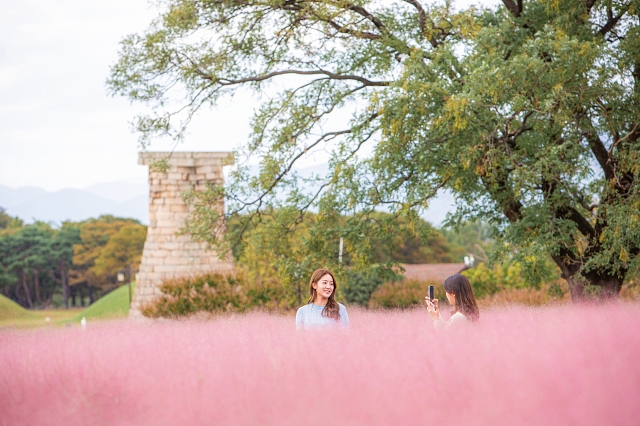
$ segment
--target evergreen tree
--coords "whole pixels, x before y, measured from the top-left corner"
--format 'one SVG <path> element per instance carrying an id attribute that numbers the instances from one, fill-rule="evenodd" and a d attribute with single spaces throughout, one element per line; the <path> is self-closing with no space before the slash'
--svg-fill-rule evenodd
<path id="1" fill-rule="evenodd" d="M 73 262 L 74 246 L 81 243 L 80 232 L 81 228 L 81 224 L 67 221 L 63 223 L 61 227 L 56 234 L 53 243 L 53 256 L 50 260 L 55 263 L 56 270 L 55 275 L 56 281 L 62 286 L 63 302 L 65 308 L 69 307 L 70 288 L 69 283 L 69 272 Z"/>

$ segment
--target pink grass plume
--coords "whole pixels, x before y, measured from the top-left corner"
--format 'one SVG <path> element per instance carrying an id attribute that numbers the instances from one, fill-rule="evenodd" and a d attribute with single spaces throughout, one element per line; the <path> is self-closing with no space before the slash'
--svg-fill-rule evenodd
<path id="1" fill-rule="evenodd" d="M 425 310 L 397 312 L 350 310 L 351 326 L 348 331 L 296 332 L 293 317 L 262 314 L 237 315 L 210 320 L 165 321 L 142 324 L 131 322 L 94 322 L 90 328 L 0 332 L 0 425 L 310 425 L 344 424 L 349 425 L 523 425 L 532 424 L 559 425 L 632 425 L 640 420 L 640 332 L 640 305 L 619 303 L 600 306 L 569 306 L 532 309 L 505 309 L 481 313 L 480 323 L 447 333 L 436 333 Z"/>

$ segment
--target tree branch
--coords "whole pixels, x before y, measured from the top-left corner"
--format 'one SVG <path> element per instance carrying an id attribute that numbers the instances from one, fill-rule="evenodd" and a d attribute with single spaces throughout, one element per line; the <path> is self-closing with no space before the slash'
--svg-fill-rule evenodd
<path id="1" fill-rule="evenodd" d="M 591 241 L 593 241 L 597 244 L 596 238 L 597 234 L 593 226 L 573 207 L 569 205 L 560 205 L 554 209 L 555 218 L 569 220 L 575 223 L 579 231 Z M 544 198 L 549 198 L 556 195 L 558 183 L 562 184 L 562 182 L 558 179 L 551 181 L 548 180 L 543 176 L 541 180 Z"/>
<path id="2" fill-rule="evenodd" d="M 372 81 L 360 76 L 352 75 L 345 75 L 319 69 L 315 71 L 295 70 L 274 71 L 266 74 L 238 79 L 233 79 L 217 78 L 218 83 L 224 86 L 236 85 L 249 82 L 257 82 L 264 81 L 277 76 L 294 74 L 297 75 L 325 75 L 334 80 L 350 80 L 357 81 L 367 86 L 387 86 L 392 82 L 386 81 Z M 200 75 L 207 80 L 215 81 L 217 79 L 212 76 L 200 71 Z"/>
<path id="3" fill-rule="evenodd" d="M 622 11 L 618 15 L 614 16 L 611 8 L 609 7 L 607 10 L 607 15 L 608 19 L 604 26 L 599 30 L 599 34 L 603 35 L 603 36 L 613 29 L 618 22 L 627 12 L 629 8 L 629 5 L 627 5 L 622 8 Z"/>
<path id="4" fill-rule="evenodd" d="M 286 174 L 290 172 L 296 162 L 311 149 L 318 145 L 320 143 L 328 139 L 330 140 L 342 135 L 353 133 L 353 128 L 345 130 L 325 133 L 315 141 L 293 157 L 282 171 L 276 176 L 267 189 L 254 200 L 249 202 L 244 202 L 237 200 L 243 205 L 240 209 L 230 214 L 235 214 L 246 207 L 258 203 L 262 204 L 264 197 L 273 190 L 278 183 L 283 179 Z M 366 122 L 368 123 L 376 119 L 380 115 L 376 112 L 367 118 Z"/>
<path id="5" fill-rule="evenodd" d="M 573 207 L 569 207 L 565 209 L 562 209 L 558 212 L 561 217 L 565 219 L 570 220 L 576 224 L 580 232 L 591 240 L 594 240 L 596 236 L 596 232 L 592 225 Z"/>
<path id="6" fill-rule="evenodd" d="M 427 18 L 426 13 L 424 9 L 418 0 L 402 0 L 411 5 L 417 9 L 419 26 L 423 35 L 427 37 L 427 24 L 426 22 Z M 427 39 L 434 49 L 442 44 L 443 40 L 448 34 L 445 29 L 437 27 L 432 21 L 432 30 L 436 30 L 440 33 L 437 37 L 432 35 Z"/>
<path id="7" fill-rule="evenodd" d="M 607 180 L 611 180 L 615 178 L 615 174 L 613 166 L 611 163 L 611 158 L 606 148 L 602 142 L 599 136 L 593 132 L 593 128 L 589 131 L 583 132 L 583 136 L 584 135 L 588 142 L 592 152 L 596 158 L 602 169 L 604 173 Z"/>
<path id="8" fill-rule="evenodd" d="M 505 176 L 491 176 L 495 179 L 494 183 L 488 180 L 485 175 L 481 175 L 481 179 L 484 185 L 491 197 L 501 208 L 504 214 L 510 222 L 514 223 L 522 219 L 522 210 L 523 206 L 521 202 L 516 198 L 508 184 Z"/>
<path id="9" fill-rule="evenodd" d="M 587 11 L 587 13 L 590 13 L 591 10 L 595 4 L 597 0 L 586 0 L 585 3 L 585 7 Z"/>
<path id="10" fill-rule="evenodd" d="M 329 19 L 323 19 L 320 17 L 316 17 L 321 21 L 325 22 L 340 33 L 346 34 L 360 38 L 371 40 L 379 40 L 382 36 L 366 31 L 355 31 L 344 26 L 340 25 L 333 20 Z"/>
<path id="11" fill-rule="evenodd" d="M 362 7 L 352 4 L 348 4 L 347 9 L 352 11 L 362 16 L 368 20 L 373 23 L 374 26 L 384 33 L 389 33 L 386 27 L 379 19 Z"/>
<path id="12" fill-rule="evenodd" d="M 589 205 L 583 198 L 580 194 L 575 194 L 578 202 L 585 210 L 592 212 L 597 208 L 598 208 L 598 204 L 596 203 Z"/>
<path id="13" fill-rule="evenodd" d="M 419 26 L 423 34 L 425 34 L 426 30 L 426 14 L 422 6 L 419 2 L 418 0 L 403 0 L 406 2 L 412 5 L 416 8 L 418 15 Z"/>
<path id="14" fill-rule="evenodd" d="M 614 150 L 619 144 L 628 140 L 632 141 L 637 134 L 638 128 L 640 124 L 640 123 L 636 123 L 633 127 L 624 137 L 619 137 L 621 136 L 616 133 L 616 135 L 617 139 L 615 141 L 610 147 L 608 151 L 609 155 L 612 156 Z"/>
<path id="15" fill-rule="evenodd" d="M 523 9 L 523 2 L 522 0 L 518 0 L 517 3 L 513 0 L 502 0 L 504 4 L 507 8 L 515 17 L 519 17 Z"/>

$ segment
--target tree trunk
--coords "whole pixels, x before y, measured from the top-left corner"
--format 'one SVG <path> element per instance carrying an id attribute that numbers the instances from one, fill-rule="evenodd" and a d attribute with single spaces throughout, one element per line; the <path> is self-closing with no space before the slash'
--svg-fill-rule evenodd
<path id="1" fill-rule="evenodd" d="M 74 286 L 74 288 L 71 288 L 71 303 L 72 307 L 76 307 L 76 294 L 77 290 Z"/>
<path id="2" fill-rule="evenodd" d="M 560 268 L 562 272 L 562 277 L 568 284 L 573 302 L 581 302 L 586 300 L 595 298 L 600 299 L 612 299 L 617 297 L 622 287 L 626 271 L 621 271 L 622 276 L 612 275 L 606 272 L 591 271 L 584 274 L 579 273 L 579 267 L 578 263 L 570 264 L 565 263 L 564 257 L 558 256 L 553 256 L 554 261 Z"/>
<path id="3" fill-rule="evenodd" d="M 39 270 L 36 268 L 34 268 L 34 280 L 35 298 L 39 308 L 42 304 L 42 302 L 40 293 L 40 289 Z"/>
<path id="4" fill-rule="evenodd" d="M 66 262 L 61 262 L 59 267 L 60 269 L 61 278 L 63 290 L 63 301 L 65 309 L 69 309 L 69 304 L 70 288 L 68 282 L 68 270 Z"/>
<path id="5" fill-rule="evenodd" d="M 15 301 L 19 304 L 23 305 L 22 300 L 20 293 L 20 283 L 16 284 L 14 292 L 15 297 Z"/>
<path id="6" fill-rule="evenodd" d="M 621 277 L 605 273 L 595 274 L 591 272 L 586 274 L 587 279 L 590 285 L 595 286 L 600 289 L 599 297 L 609 299 L 617 298 L 623 285 L 626 272 L 621 271 L 622 275 Z"/>
<path id="7" fill-rule="evenodd" d="M 30 309 L 33 309 L 33 301 L 32 299 L 30 290 L 28 286 L 27 279 L 27 274 L 25 270 L 23 270 L 22 273 L 22 284 L 25 291 L 26 297 L 27 302 Z"/>
<path id="8" fill-rule="evenodd" d="M 93 304 L 94 302 L 94 298 L 93 287 L 89 285 L 88 286 L 88 291 L 90 302 L 89 300 L 89 305 Z"/>

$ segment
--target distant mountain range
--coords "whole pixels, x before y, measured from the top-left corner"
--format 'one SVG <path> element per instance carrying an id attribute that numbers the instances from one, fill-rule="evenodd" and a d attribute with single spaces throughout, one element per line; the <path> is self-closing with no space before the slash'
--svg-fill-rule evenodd
<path id="1" fill-rule="evenodd" d="M 144 224 L 148 224 L 148 205 L 149 187 L 145 179 L 131 179 L 133 180 L 104 183 L 99 183 L 80 189 L 63 189 L 52 193 L 36 187 L 23 187 L 15 189 L 0 185 L 0 207 L 4 207 L 8 214 L 19 217 L 29 224 L 36 220 L 59 223 L 67 220 L 78 221 L 106 214 L 137 219 Z M 438 227 L 443 222 L 448 212 L 453 211 L 454 197 L 448 193 L 443 193 L 431 201 L 429 209 L 422 217 Z M 321 175 L 326 172 L 327 164 L 297 170 L 302 177 L 308 177 L 312 175 Z"/>
<path id="2" fill-rule="evenodd" d="M 53 192 L 49 192 L 37 187 L 23 187 L 15 189 L 0 185 L 0 207 L 5 208 L 7 213 L 13 216 L 17 216 L 29 223 L 36 220 L 60 223 L 66 220 L 78 221 L 106 214 L 137 219 L 146 224 L 148 223 L 148 185 L 137 180 L 95 184 L 82 189 L 65 189 Z"/>

